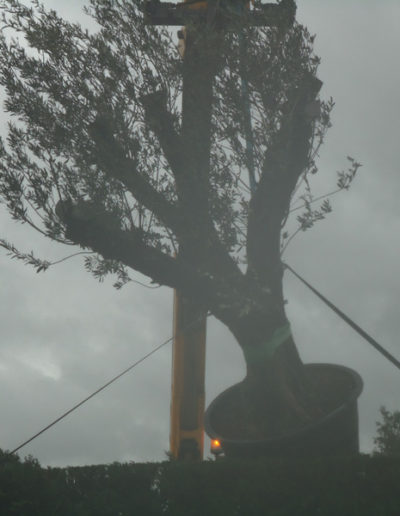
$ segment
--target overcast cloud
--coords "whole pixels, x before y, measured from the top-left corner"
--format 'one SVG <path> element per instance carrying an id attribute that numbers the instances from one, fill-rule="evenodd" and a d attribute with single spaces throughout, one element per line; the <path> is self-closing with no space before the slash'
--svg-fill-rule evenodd
<path id="1" fill-rule="evenodd" d="M 333 124 L 321 153 L 320 173 L 315 182 L 316 192 L 324 193 L 335 185 L 335 171 L 347 166 L 346 156 L 350 155 L 364 164 L 351 190 L 333 199 L 334 211 L 328 219 L 295 239 L 284 256 L 287 262 L 341 308 L 393 354 L 400 358 L 399 261 L 400 211 L 398 205 L 400 182 L 398 162 L 400 113 L 398 96 L 400 73 L 398 65 L 400 4 L 397 0 L 340 0 L 333 2 L 298 0 L 298 19 L 317 35 L 316 49 L 322 60 L 319 75 L 324 83 L 322 94 L 335 100 Z M 61 263 L 42 275 L 10 259 L 0 251 L 0 294 L 1 312 L 0 375 L 1 449 L 13 448 L 172 334 L 172 292 L 165 288 L 149 290 L 133 283 L 118 291 L 112 288 L 112 280 L 99 284 L 85 272 L 80 257 Z M 77 465 L 129 460 L 140 461 L 162 460 L 169 445 L 169 421 L 171 349 L 168 345 L 129 374 L 22 450 L 21 455 L 33 454 L 44 465 Z M 362 452 L 371 452 L 380 405 L 399 410 L 400 373 L 288 273 L 285 282 L 288 313 L 301 354 L 306 362 L 332 362 L 351 366 L 362 375 L 365 385 L 360 401 L 360 432 Z M 241 354 L 227 330 L 214 320 L 209 320 L 207 347 L 207 404 L 224 388 L 241 379 L 245 370 Z M 53 244 L 11 221 L 3 209 L 0 213 L 0 234 L 27 250 L 35 249 L 38 255 L 54 260 L 70 253 L 70 249 Z M 85 22 L 81 12 L 84 1 L 47 0 L 43 2 L 69 18 Z"/>

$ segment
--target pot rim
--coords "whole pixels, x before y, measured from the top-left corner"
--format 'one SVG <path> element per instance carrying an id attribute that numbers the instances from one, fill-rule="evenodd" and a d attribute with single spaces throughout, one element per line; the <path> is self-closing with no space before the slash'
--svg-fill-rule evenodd
<path id="1" fill-rule="evenodd" d="M 358 399 L 363 389 L 364 382 L 358 372 L 346 366 L 337 364 L 325 363 L 312 363 L 303 365 L 308 368 L 326 367 L 330 368 L 340 370 L 352 376 L 354 386 L 345 401 L 335 409 L 321 418 L 316 420 L 297 430 L 285 434 L 281 436 L 264 439 L 250 440 L 252 439 L 238 439 L 226 438 L 219 434 L 212 428 L 210 415 L 221 400 L 230 391 L 234 390 L 241 382 L 235 384 L 225 390 L 216 397 L 210 404 L 206 410 L 204 421 L 206 431 L 211 439 L 217 439 L 227 444 L 235 444 L 252 445 L 256 446 L 279 442 L 283 443 L 299 437 L 308 432 L 326 424 L 338 414 L 346 409 Z"/>

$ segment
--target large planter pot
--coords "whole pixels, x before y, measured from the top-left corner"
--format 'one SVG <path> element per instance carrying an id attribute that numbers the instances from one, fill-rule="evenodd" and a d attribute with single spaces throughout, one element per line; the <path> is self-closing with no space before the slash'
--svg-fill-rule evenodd
<path id="1" fill-rule="evenodd" d="M 237 384 L 222 392 L 209 406 L 205 414 L 205 429 L 211 439 L 218 439 L 226 456 L 234 458 L 254 458 L 262 456 L 287 458 L 316 457 L 333 455 L 340 456 L 356 455 L 359 451 L 358 409 L 357 401 L 363 387 L 363 382 L 359 374 L 353 370 L 343 366 L 330 364 L 307 364 L 310 374 L 315 373 L 332 376 L 336 382 L 345 382 L 348 386 L 347 393 L 343 400 L 338 400 L 337 407 L 324 416 L 298 430 L 286 433 L 278 437 L 262 440 L 234 439 L 225 437 L 219 428 L 220 414 L 226 404 L 239 394 L 241 384 Z M 336 388 L 332 384 L 332 389 Z"/>

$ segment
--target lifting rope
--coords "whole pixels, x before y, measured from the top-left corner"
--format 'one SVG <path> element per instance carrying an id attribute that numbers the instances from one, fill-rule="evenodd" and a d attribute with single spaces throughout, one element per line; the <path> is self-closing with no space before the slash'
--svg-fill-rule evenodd
<path id="1" fill-rule="evenodd" d="M 399 369 L 400 369 L 400 361 L 396 358 L 384 348 L 374 339 L 343 312 L 331 302 L 296 272 L 295 272 L 287 263 L 283 263 L 284 267 L 290 271 L 294 275 L 304 284 L 316 295 L 343 320 L 353 329 L 360 335 L 368 342 L 380 353 Z"/>

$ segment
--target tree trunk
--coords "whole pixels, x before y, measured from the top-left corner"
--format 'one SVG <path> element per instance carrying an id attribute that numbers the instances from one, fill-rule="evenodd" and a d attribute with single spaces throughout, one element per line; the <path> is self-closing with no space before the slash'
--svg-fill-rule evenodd
<path id="1" fill-rule="evenodd" d="M 313 400 L 314 396 L 304 367 L 293 339 L 284 311 L 283 299 L 279 295 L 273 304 L 275 313 L 271 315 L 271 306 L 259 307 L 249 311 L 245 316 L 233 318 L 227 324 L 242 349 L 246 364 L 246 375 L 242 383 L 240 406 L 233 409 L 239 411 L 249 437 L 259 438 L 272 435 L 279 435 L 290 429 L 299 428 L 318 416 L 320 412 Z M 267 345 L 276 341 L 272 346 Z"/>

